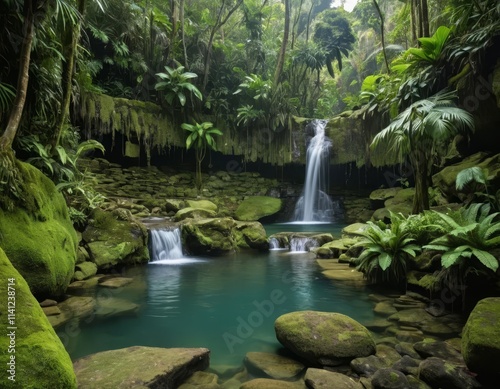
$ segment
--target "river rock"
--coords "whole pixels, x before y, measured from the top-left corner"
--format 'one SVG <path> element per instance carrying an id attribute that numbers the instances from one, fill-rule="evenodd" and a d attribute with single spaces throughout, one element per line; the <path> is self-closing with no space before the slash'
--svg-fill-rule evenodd
<path id="1" fill-rule="evenodd" d="M 175 221 L 179 221 L 190 218 L 198 219 L 203 218 L 212 218 L 216 216 L 216 212 L 212 210 L 206 209 L 188 207 L 180 210 L 175 214 L 174 219 Z"/>
<path id="2" fill-rule="evenodd" d="M 30 291 L 28 284 L 7 258 L 4 252 L 0 247 L 0 273 L 2 277 L 0 284 L 0 293 L 3 299 L 0 317 L 0 325 L 3 331 L 0 341 L 2 367 L 1 388 L 55 388 L 76 389 L 77 385 L 70 358 L 61 341 L 51 326 L 41 307 Z M 7 316 L 13 313 L 7 309 L 14 308 L 8 304 L 8 297 L 15 297 L 15 311 L 14 318 Z M 9 380 L 11 367 L 9 361 L 15 361 L 15 382 Z M 13 344 L 15 353 L 9 351 Z M 8 327 L 17 327 L 13 331 Z"/>
<path id="3" fill-rule="evenodd" d="M 246 248 L 255 249 L 263 251 L 269 249 L 269 245 L 266 232 L 263 226 L 260 222 L 246 222 L 236 221 L 235 227 L 233 229 L 233 234 L 236 246 L 240 248 Z"/>
<path id="4" fill-rule="evenodd" d="M 178 389 L 220 389 L 223 387 L 218 384 L 218 377 L 216 374 L 202 371 L 196 371 L 187 379 L 184 382 Z"/>
<path id="5" fill-rule="evenodd" d="M 375 343 L 369 331 L 359 323 L 350 317 L 337 313 L 310 311 L 300 311 L 286 314 L 277 318 L 275 322 L 275 330 L 277 338 L 286 348 L 313 365 L 334 366 L 350 362 L 353 358 L 367 356 L 375 353 Z"/>
<path id="6" fill-rule="evenodd" d="M 374 389 L 408 389 L 409 385 L 408 379 L 406 377 L 402 372 L 389 368 L 383 368 L 378 370 L 373 374 L 371 383 Z"/>
<path id="7" fill-rule="evenodd" d="M 68 209 L 64 198 L 51 180 L 35 167 L 26 163 L 15 161 L 23 182 L 21 195 L 24 199 L 9 210 L 0 203 L 0 245 L 14 266 L 28 283 L 33 294 L 39 299 L 62 296 L 73 277 L 77 254 L 77 236 L 69 217 Z"/>
<path id="8" fill-rule="evenodd" d="M 430 385 L 432 388 L 449 389 L 472 389 L 481 387 L 477 380 L 467 373 L 463 368 L 435 357 L 431 357 L 424 360 L 420 363 L 419 368 L 418 378 Z"/>
<path id="9" fill-rule="evenodd" d="M 490 297 L 479 301 L 472 311 L 464 327 L 462 335 L 462 347 L 463 357 L 468 368 L 472 371 L 481 375 L 500 377 L 500 367 L 499 363 L 500 359 L 500 298 L 496 297 Z"/>
<path id="10" fill-rule="evenodd" d="M 388 367 L 389 365 L 382 360 L 378 357 L 374 355 L 369 355 L 371 356 L 353 359 L 350 363 L 350 366 L 353 371 L 357 373 L 368 377 L 374 374 L 379 369 Z"/>
<path id="11" fill-rule="evenodd" d="M 104 287 L 115 289 L 120 288 L 129 284 L 134 280 L 132 278 L 124 277 L 104 277 L 106 278 L 101 278 L 99 281 L 99 286 Z"/>
<path id="12" fill-rule="evenodd" d="M 262 378 L 258 378 L 244 383 L 238 389 L 307 389 L 303 381 L 291 382 L 286 381 L 269 379 Z"/>
<path id="13" fill-rule="evenodd" d="M 458 364 L 465 364 L 461 354 L 449 344 L 443 341 L 422 341 L 414 344 L 413 346 L 416 351 L 424 358 L 431 357 L 435 357 L 443 359 L 447 361 L 452 362 Z"/>
<path id="14" fill-rule="evenodd" d="M 235 219 L 242 221 L 257 221 L 264 217 L 273 215 L 277 213 L 281 210 L 282 204 L 282 200 L 280 199 L 267 196 L 253 196 L 247 198 L 241 202 L 237 209 L 235 213 Z"/>
<path id="15" fill-rule="evenodd" d="M 79 281 L 87 279 L 97 274 L 97 266 L 95 263 L 88 261 L 84 261 L 86 262 L 78 263 L 75 267 L 75 272 L 73 278 L 74 280 Z"/>
<path id="16" fill-rule="evenodd" d="M 376 304 L 373 310 L 377 314 L 383 316 L 390 316 L 396 314 L 397 314 L 398 311 L 393 307 L 393 303 L 392 300 L 385 300 L 387 301 L 382 301 Z"/>
<path id="17" fill-rule="evenodd" d="M 313 389 L 326 389 L 330 388 L 355 389 L 363 389 L 362 385 L 346 375 L 335 372 L 328 371 L 323 369 L 309 368 L 306 372 L 305 377 L 305 381 L 308 388 Z"/>
<path id="18" fill-rule="evenodd" d="M 92 316 L 96 308 L 96 301 L 93 297 L 83 296 L 72 296 L 57 305 L 62 313 L 48 317 L 50 324 L 55 328 L 59 328 L 73 319 L 80 319 Z"/>
<path id="19" fill-rule="evenodd" d="M 118 265 L 145 263 L 149 261 L 149 253 L 147 244 L 148 240 L 148 233 L 146 228 L 142 223 L 117 220 L 109 213 L 96 208 L 93 212 L 90 223 L 82 234 L 82 238 L 87 245 L 92 261 L 97 265 L 98 269 L 108 269 Z"/>
<path id="20" fill-rule="evenodd" d="M 263 373 L 268 376 L 275 379 L 285 379 L 287 380 L 297 376 L 299 374 L 304 370 L 305 366 L 301 363 L 289 358 L 275 354 L 260 352 L 247 352 L 245 359 L 245 364 L 251 373 L 252 370 L 258 372 L 261 374 Z"/>
<path id="21" fill-rule="evenodd" d="M 405 355 L 398 361 L 393 364 L 392 369 L 394 369 L 400 371 L 405 374 L 410 374 L 417 375 L 418 373 L 418 368 L 421 361 L 422 360 L 414 359 L 407 355 Z"/>
<path id="22" fill-rule="evenodd" d="M 141 387 L 146 388 L 172 388 L 177 387 L 187 378 L 197 371 L 206 369 L 209 364 L 209 350 L 205 348 L 165 348 L 134 346 L 126 348 L 101 352 L 78 359 L 73 364 L 78 381 L 79 389 L 91 388 L 108 389 Z"/>
<path id="23" fill-rule="evenodd" d="M 232 231 L 236 224 L 232 218 L 212 218 L 207 219 L 186 219 L 182 224 L 181 232 L 182 236 L 183 246 L 188 253 L 192 255 L 219 255 L 234 251 L 236 247 Z"/>

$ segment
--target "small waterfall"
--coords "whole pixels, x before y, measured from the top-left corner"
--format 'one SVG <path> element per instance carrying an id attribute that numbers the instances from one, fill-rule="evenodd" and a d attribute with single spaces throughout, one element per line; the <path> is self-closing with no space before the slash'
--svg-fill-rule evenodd
<path id="1" fill-rule="evenodd" d="M 151 262 L 174 259 L 179 259 L 183 258 L 181 239 L 181 232 L 179 228 L 172 230 L 151 230 L 150 233 Z"/>
<path id="2" fill-rule="evenodd" d="M 329 222 L 333 220 L 333 203 L 327 193 L 329 186 L 329 160 L 331 144 L 331 140 L 325 136 L 325 128 L 328 122 L 324 120 L 314 120 L 311 124 L 314 128 L 315 136 L 311 139 L 307 148 L 306 163 L 306 173 L 304 187 L 302 194 L 296 204 L 295 211 L 294 220 L 304 222 L 312 222 L 316 221 Z"/>
<path id="3" fill-rule="evenodd" d="M 276 249 L 280 249 L 280 243 L 278 239 L 274 238 L 270 238 L 269 241 L 269 247 L 271 250 Z"/>
<path id="4" fill-rule="evenodd" d="M 318 247 L 318 244 L 316 240 L 308 237 L 292 237 L 290 240 L 290 251 L 293 252 L 305 252 L 310 251 L 311 248 Z"/>

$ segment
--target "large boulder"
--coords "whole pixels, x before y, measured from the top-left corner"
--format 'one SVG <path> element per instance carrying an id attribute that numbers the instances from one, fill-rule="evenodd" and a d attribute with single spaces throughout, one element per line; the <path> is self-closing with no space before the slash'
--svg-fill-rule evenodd
<path id="1" fill-rule="evenodd" d="M 209 364 L 209 350 L 205 348 L 164 348 L 135 346 L 126 348 L 101 352 L 78 359 L 74 363 L 74 368 L 78 381 L 78 387 L 82 389 L 87 388 L 111 389 L 122 388 L 176 388 L 187 378 L 197 371 L 206 369 Z"/>
<path id="2" fill-rule="evenodd" d="M 241 202 L 235 213 L 235 219 L 242 221 L 257 221 L 264 217 L 273 215 L 280 211 L 282 206 L 282 200 L 277 198 L 266 196 L 252 196 L 254 197 L 249 197 Z"/>
<path id="3" fill-rule="evenodd" d="M 110 213 L 97 209 L 92 214 L 91 221 L 82 235 L 83 240 L 87 247 L 92 261 L 97 265 L 98 269 L 108 269 L 118 265 L 144 263 L 149 261 L 148 240 L 148 233 L 146 227 L 141 223 L 133 221 L 118 220 Z"/>
<path id="4" fill-rule="evenodd" d="M 219 255 L 234 251 L 236 247 L 232 231 L 236 224 L 232 218 L 209 218 L 205 219 L 187 219 L 183 221 L 181 232 L 182 236 L 183 246 L 188 253 L 192 255 Z"/>
<path id="5" fill-rule="evenodd" d="M 462 335 L 462 354 L 468 368 L 472 371 L 480 375 L 500 377 L 500 366 L 498 362 L 500 358 L 500 298 L 496 297 L 490 297 L 479 301 L 471 313 L 465 325 Z"/>
<path id="6" fill-rule="evenodd" d="M 247 248 L 260 250 L 264 251 L 269 249 L 269 245 L 267 237 L 266 232 L 262 224 L 258 222 L 243 222 L 237 221 L 233 230 L 234 239 L 236 246 L 240 248 Z"/>
<path id="7" fill-rule="evenodd" d="M 0 347 L 2 351 L 2 383 L 8 388 L 52 388 L 71 389 L 77 387 L 75 375 L 73 371 L 71 360 L 63 345 L 51 326 L 38 302 L 33 296 L 27 283 L 5 255 L 4 251 L 0 247 L 0 273 L 2 277 L 0 284 L 0 293 L 4 302 L 0 319 L 0 325 L 4 332 L 0 338 Z"/>
<path id="8" fill-rule="evenodd" d="M 375 343 L 369 331 L 359 323 L 350 317 L 337 313 L 310 311 L 299 311 L 286 314 L 277 318 L 275 322 L 275 330 L 277 338 L 285 347 L 312 365 L 333 366 L 348 363 L 355 358 L 367 356 L 375 353 Z"/>
<path id="9" fill-rule="evenodd" d="M 61 193 L 57 191 L 54 183 L 33 166 L 22 162 L 16 162 L 23 180 L 21 197 L 22 201 L 11 210 L 6 210 L 0 203 L 0 245 L 16 269 L 20 272 L 27 282 L 33 294 L 39 298 L 63 295 L 73 276 L 76 259 L 77 236 L 69 218 L 68 209 Z"/>

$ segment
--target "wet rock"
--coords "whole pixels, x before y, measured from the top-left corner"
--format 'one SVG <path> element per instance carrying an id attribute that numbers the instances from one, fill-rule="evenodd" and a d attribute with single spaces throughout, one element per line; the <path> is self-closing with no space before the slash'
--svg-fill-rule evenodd
<path id="1" fill-rule="evenodd" d="M 422 360 L 414 359 L 407 355 L 404 355 L 399 361 L 395 362 L 392 366 L 393 369 L 400 371 L 405 374 L 410 374 L 417 375 L 418 373 L 418 368 L 421 361 Z"/>
<path id="2" fill-rule="evenodd" d="M 329 371 L 322 369 L 310 368 L 306 370 L 305 378 L 305 382 L 308 388 L 313 389 L 327 389 L 331 388 L 354 389 L 362 389 L 363 387 L 360 383 L 349 377 L 343 374 L 338 373 Z"/>
<path id="3" fill-rule="evenodd" d="M 414 349 L 424 358 L 431 357 L 435 357 L 443 359 L 447 361 L 452 362 L 458 364 L 465 364 L 461 354 L 450 345 L 443 341 L 421 341 L 423 342 L 418 342 L 413 345 Z"/>
<path id="4" fill-rule="evenodd" d="M 368 228 L 368 225 L 364 223 L 354 223 L 343 228 L 342 231 L 342 236 L 344 237 L 348 237 L 355 238 L 361 236 L 364 231 Z"/>
<path id="5" fill-rule="evenodd" d="M 384 368 L 379 370 L 373 374 L 371 383 L 374 389 L 406 389 L 409 387 L 409 383 L 405 375 L 399 371 L 392 369 L 388 368 Z"/>
<path id="6" fill-rule="evenodd" d="M 79 281 L 87 279 L 97 274 L 97 266 L 94 262 L 84 261 L 86 262 L 78 263 L 75 267 L 75 272 L 73 278 L 75 280 Z"/>
<path id="7" fill-rule="evenodd" d="M 432 321 L 434 322 L 429 322 L 424 324 L 421 328 L 424 333 L 431 335 L 437 336 L 442 338 L 452 336 L 457 334 L 456 331 L 447 325 L 443 323 L 436 322 Z"/>
<path id="8" fill-rule="evenodd" d="M 408 389 L 432 389 L 431 387 L 424 382 L 412 375 L 408 375 L 406 376 L 409 384 Z"/>
<path id="9" fill-rule="evenodd" d="M 314 365 L 334 366 L 346 363 L 357 357 L 367 356 L 375 353 L 375 343 L 369 331 L 358 322 L 347 316 L 337 313 L 310 311 L 300 311 L 286 314 L 277 318 L 275 322 L 275 330 L 277 338 L 284 346 L 295 354 Z"/>
<path id="10" fill-rule="evenodd" d="M 293 382 L 269 379 L 259 378 L 243 383 L 240 387 L 240 389 L 307 389 L 303 381 Z"/>
<path id="11" fill-rule="evenodd" d="M 236 224 L 234 220 L 230 218 L 215 218 L 213 219 L 186 219 L 182 225 L 182 238 L 184 247 L 189 254 L 194 255 L 219 255 L 234 251 L 236 247 L 235 244 L 232 231 Z"/>
<path id="12" fill-rule="evenodd" d="M 477 380 L 467 373 L 464 369 L 453 364 L 445 361 L 439 358 L 432 357 L 424 360 L 420 363 L 419 368 L 418 378 L 425 382 L 433 388 L 448 389 L 472 389 L 481 387 Z"/>
<path id="13" fill-rule="evenodd" d="M 40 306 L 43 307 L 47 307 L 56 306 L 58 304 L 57 301 L 50 299 L 46 299 L 41 302 L 40 301 Z"/>
<path id="14" fill-rule="evenodd" d="M 233 234 L 236 246 L 243 249 L 247 248 L 259 250 L 264 251 L 269 249 L 269 245 L 267 237 L 266 232 L 262 224 L 258 222 L 242 222 L 236 221 L 233 230 Z"/>
<path id="15" fill-rule="evenodd" d="M 374 374 L 377 370 L 388 367 L 388 365 L 378 357 L 374 355 L 369 355 L 371 356 L 353 359 L 350 364 L 353 371 L 361 375 L 368 376 L 368 377 Z"/>
<path id="16" fill-rule="evenodd" d="M 218 384 L 218 377 L 216 374 L 202 371 L 197 371 L 191 375 L 187 380 L 185 380 L 183 384 L 178 387 L 178 389 L 219 389 L 223 388 Z"/>
<path id="17" fill-rule="evenodd" d="M 42 307 L 42 309 L 45 315 L 48 316 L 52 316 L 61 314 L 61 310 L 56 306 L 50 306 L 48 307 Z"/>
<path id="18" fill-rule="evenodd" d="M 113 289 L 120 288 L 131 283 L 133 280 L 132 278 L 120 277 L 109 277 L 111 278 L 106 277 L 99 280 L 99 286 L 104 287 L 111 288 Z"/>
<path id="19" fill-rule="evenodd" d="M 376 304 L 374 308 L 374 312 L 379 315 L 384 316 L 391 316 L 395 314 L 397 314 L 397 310 L 394 308 L 391 300 L 385 300 L 387 301 L 382 301 Z"/>
<path id="20" fill-rule="evenodd" d="M 281 210 L 282 204 L 282 200 L 276 198 L 265 196 L 253 196 L 246 199 L 241 203 L 235 213 L 235 219 L 242 221 L 257 221 L 262 218 L 273 215 L 277 213 Z"/>
<path id="21" fill-rule="evenodd" d="M 209 364 L 209 350 L 204 348 L 164 348 L 135 346 L 121 349 L 106 351 L 90 355 L 76 360 L 73 365 L 78 380 L 79 388 L 104 388 L 137 387 L 156 388 L 160 387 L 171 388 L 177 387 L 196 371 L 205 370 Z"/>
<path id="22" fill-rule="evenodd" d="M 364 322 L 365 327 L 374 332 L 383 332 L 392 325 L 391 323 L 386 320 L 382 319 L 374 319 L 369 322 L 365 323 Z"/>
<path id="23" fill-rule="evenodd" d="M 140 306 L 127 300 L 114 297 L 102 297 L 96 299 L 96 308 L 94 314 L 96 318 L 106 318 L 114 316 L 125 316 L 136 315 Z"/>
<path id="24" fill-rule="evenodd" d="M 397 361 L 400 360 L 401 356 L 394 348 L 387 345 L 380 344 L 382 345 L 376 345 L 376 354 L 375 354 L 385 365 L 389 366 L 393 364 Z"/>
<path id="25" fill-rule="evenodd" d="M 57 328 L 69 322 L 70 320 L 75 319 L 79 320 L 91 316 L 94 312 L 96 307 L 96 303 L 95 299 L 91 297 L 79 296 L 72 296 L 64 301 L 58 304 L 58 306 L 61 312 L 60 314 L 47 317 L 52 327 Z"/>
<path id="26" fill-rule="evenodd" d="M 255 371 L 259 372 L 261 374 L 263 373 L 268 376 L 275 379 L 282 379 L 289 380 L 301 373 L 305 367 L 302 363 L 296 361 L 290 358 L 274 354 L 261 352 L 247 352 L 245 359 L 245 364 L 250 372 Z"/>
<path id="27" fill-rule="evenodd" d="M 420 355 L 417 353 L 413 347 L 413 344 L 408 342 L 401 342 L 395 345 L 395 349 L 400 355 L 404 356 L 408 356 L 414 359 L 421 359 Z"/>
<path id="28" fill-rule="evenodd" d="M 427 313 L 424 308 L 413 308 L 409 309 L 402 310 L 393 315 L 389 316 L 389 320 L 396 320 L 401 325 L 415 326 L 419 326 L 425 322 L 432 320 L 432 316 Z"/>
<path id="29" fill-rule="evenodd" d="M 196 219 L 205 218 L 212 218 L 216 216 L 216 212 L 212 210 L 206 209 L 202 209 L 187 207 L 189 208 L 184 208 L 180 210 L 175 214 L 174 219 L 176 221 L 181 221 L 190 218 Z"/>
<path id="30" fill-rule="evenodd" d="M 498 378 L 500 375 L 500 366 L 499 362 L 500 358 L 500 298 L 491 297 L 482 300 L 478 302 L 469 317 L 463 330 L 462 341 L 462 346 L 463 356 L 468 368 L 472 371 L 484 376 L 493 376 Z"/>

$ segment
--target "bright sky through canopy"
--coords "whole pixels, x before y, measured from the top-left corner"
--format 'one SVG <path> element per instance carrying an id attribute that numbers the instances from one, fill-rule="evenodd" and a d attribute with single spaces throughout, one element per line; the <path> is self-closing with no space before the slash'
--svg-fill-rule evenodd
<path id="1" fill-rule="evenodd" d="M 339 0 L 334 0 L 332 1 L 332 5 L 333 7 L 337 7 L 341 6 L 342 2 L 344 3 L 344 9 L 349 12 L 351 12 L 355 6 L 357 4 L 358 0 L 343 0 L 345 1 Z"/>

